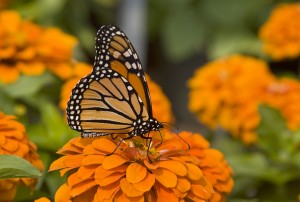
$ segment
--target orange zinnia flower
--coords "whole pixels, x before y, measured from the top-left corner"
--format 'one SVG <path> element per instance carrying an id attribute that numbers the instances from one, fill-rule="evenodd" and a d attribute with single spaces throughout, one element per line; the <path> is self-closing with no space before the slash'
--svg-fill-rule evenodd
<path id="1" fill-rule="evenodd" d="M 155 117 L 159 117 L 159 121 L 161 122 L 172 123 L 174 120 L 174 116 L 172 112 L 172 107 L 170 102 L 168 98 L 164 93 L 159 85 L 154 82 L 150 77 L 151 76 L 146 75 L 148 86 L 149 88 L 153 111 L 153 116 Z"/>
<path id="2" fill-rule="evenodd" d="M 231 119 L 238 119 L 238 117 L 234 118 L 231 110 L 238 105 L 242 105 L 251 101 L 261 94 L 261 89 L 264 89 L 269 83 L 275 79 L 269 71 L 266 63 L 260 60 L 253 58 L 239 55 L 235 55 L 230 57 L 213 61 L 199 68 L 195 73 L 194 77 L 189 81 L 188 85 L 190 89 L 189 109 L 196 114 L 200 121 L 212 128 L 222 125 L 225 129 L 229 129 L 231 126 Z M 256 79 L 259 74 L 260 80 Z"/>
<path id="3" fill-rule="evenodd" d="M 165 122 L 170 123 L 174 120 L 174 117 L 172 111 L 170 102 L 159 86 L 153 81 L 151 79 L 148 75 L 146 75 L 152 103 L 153 109 L 153 116 L 155 117 L 159 117 L 159 121 L 161 122 Z M 92 67 L 86 64 L 82 63 L 79 63 L 75 65 L 74 70 L 73 77 L 66 81 L 62 87 L 61 94 L 60 108 L 64 110 L 66 109 L 66 107 L 67 103 L 70 98 L 70 93 L 75 86 L 79 81 L 80 79 L 88 74 L 92 72 Z"/>
<path id="4" fill-rule="evenodd" d="M 16 155 L 23 158 L 31 163 L 41 171 L 43 170 L 43 165 L 37 153 L 37 148 L 33 143 L 29 141 L 27 136 L 25 133 L 25 127 L 20 123 L 16 121 L 14 116 L 8 116 L 0 112 L 0 154 L 5 154 Z M 1 201 L 12 201 L 15 195 L 17 186 L 20 184 L 34 188 L 37 181 L 36 179 L 26 178 L 12 178 L 14 179 L 0 180 L 0 191 Z"/>
<path id="5" fill-rule="evenodd" d="M 108 137 L 92 138 L 75 138 L 68 142 L 58 153 L 65 155 L 51 164 L 50 171 L 60 169 L 61 175 L 70 172 L 67 182 L 60 187 L 55 196 L 55 201 L 123 201 L 182 201 L 186 200 L 199 201 L 217 201 L 223 199 L 231 191 L 232 185 L 231 171 L 221 155 L 214 150 L 210 149 L 208 143 L 202 138 L 197 138 L 198 135 L 189 136 L 183 135 L 189 141 L 191 137 L 195 140 L 193 145 L 191 151 L 187 150 L 187 144 L 175 136 L 167 132 L 163 132 L 163 142 L 160 136 L 155 133 L 150 149 L 145 140 L 139 137 L 134 137 L 128 140 L 122 142 L 113 155 L 106 156 L 113 152 L 120 140 L 115 140 Z M 200 153 L 196 155 L 192 155 L 193 148 Z M 154 161 L 149 164 L 148 156 Z"/>
<path id="6" fill-rule="evenodd" d="M 256 142 L 257 138 L 256 130 L 260 122 L 260 118 L 258 108 L 260 104 L 267 104 L 279 110 L 287 120 L 287 123 L 290 129 L 295 130 L 300 126 L 300 109 L 297 104 L 291 104 L 300 102 L 300 85 L 299 81 L 292 79 L 278 79 L 269 72 L 266 64 L 260 60 L 248 57 L 238 56 L 233 56 L 226 59 L 212 62 L 199 69 L 189 83 L 190 91 L 190 99 L 189 106 L 190 110 L 196 114 L 200 121 L 212 128 L 220 126 L 229 132 L 234 136 L 241 138 L 244 142 L 248 144 Z M 261 79 L 256 79 L 258 74 Z"/>
<path id="7" fill-rule="evenodd" d="M 263 48 L 265 53 L 269 55 L 275 60 L 281 60 L 287 58 L 294 58 L 300 56 L 300 3 L 292 3 L 290 4 L 282 4 L 276 7 L 272 12 L 270 16 L 266 22 L 261 28 L 259 34 L 260 37 L 263 42 Z"/>
<path id="8" fill-rule="evenodd" d="M 265 95 L 263 99 L 263 103 L 265 103 L 277 109 L 279 109 L 283 116 L 287 121 L 287 125 L 291 130 L 295 130 L 299 128 L 300 126 L 300 107 L 298 103 L 300 103 L 300 83 L 298 80 L 290 78 L 282 78 L 275 81 L 273 82 L 267 87 Z"/>
<path id="9" fill-rule="evenodd" d="M 22 20 L 19 14 L 14 11 L 1 11 L 0 16 L 0 81 L 4 83 L 11 83 L 16 81 L 22 72 L 25 75 L 41 75 L 47 67 L 52 72 L 64 80 L 69 77 L 72 71 L 70 64 L 73 49 L 76 43 L 76 39 L 69 35 L 65 34 L 57 28 L 42 28 L 30 21 Z"/>

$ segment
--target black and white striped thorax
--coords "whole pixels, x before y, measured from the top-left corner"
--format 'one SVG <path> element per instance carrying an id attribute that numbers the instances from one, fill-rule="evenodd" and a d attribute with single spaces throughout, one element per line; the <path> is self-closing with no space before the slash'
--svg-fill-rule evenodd
<path id="1" fill-rule="evenodd" d="M 135 136 L 142 136 L 147 133 L 151 131 L 157 131 L 164 127 L 163 126 L 163 125 L 154 118 L 150 118 L 149 120 L 143 122 L 142 119 L 138 119 L 138 120 L 133 122 L 134 130 L 128 135 Z"/>

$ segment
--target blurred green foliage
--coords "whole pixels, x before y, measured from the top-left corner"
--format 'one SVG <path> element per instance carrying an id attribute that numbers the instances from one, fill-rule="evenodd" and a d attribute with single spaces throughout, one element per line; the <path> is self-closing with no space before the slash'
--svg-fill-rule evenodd
<path id="1" fill-rule="evenodd" d="M 300 172 L 300 152 L 299 148 L 300 144 L 300 130 L 295 132 L 290 131 L 286 126 L 286 122 L 279 111 L 266 105 L 261 105 L 259 109 L 261 120 L 259 127 L 257 129 L 258 136 L 259 138 L 256 145 L 250 147 L 246 147 L 240 142 L 235 140 L 228 136 L 222 136 L 222 138 L 217 140 L 214 146 L 223 151 L 229 163 L 233 168 L 235 179 L 235 186 L 231 197 L 234 199 L 243 199 L 243 201 L 251 201 L 255 199 L 258 201 L 296 201 L 299 192 Z"/>

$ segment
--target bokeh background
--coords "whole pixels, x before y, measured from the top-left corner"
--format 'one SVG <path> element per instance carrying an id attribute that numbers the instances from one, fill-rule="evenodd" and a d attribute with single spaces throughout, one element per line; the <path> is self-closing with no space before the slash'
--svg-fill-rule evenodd
<path id="1" fill-rule="evenodd" d="M 261 41 L 258 37 L 259 28 L 266 20 L 274 6 L 280 3 L 294 1 L 262 1 L 258 0 L 248 1 L 231 0 L 227 1 L 217 0 L 186 1 L 176 0 L 161 1 L 157 0 L 139 1 L 129 0 L 125 1 L 111 0 L 90 0 L 86 1 L 56 0 L 50 1 L 34 0 L 24 1 L 10 1 L 8 5 L 19 12 L 26 19 L 30 19 L 42 26 L 56 26 L 68 33 L 78 38 L 79 43 L 76 49 L 74 58 L 92 64 L 95 52 L 94 47 L 95 32 L 103 25 L 112 24 L 119 26 L 129 37 L 137 51 L 148 74 L 160 84 L 171 101 L 174 114 L 180 128 L 188 129 L 195 128 L 195 130 L 203 129 L 187 109 L 188 101 L 188 95 L 187 80 L 193 76 L 194 70 L 211 60 L 238 53 L 259 57 L 263 57 Z M 277 67 L 278 63 L 266 60 L 271 64 L 271 71 L 282 72 L 288 71 L 297 72 L 297 61 L 284 61 L 284 68 Z"/>
<path id="2" fill-rule="evenodd" d="M 299 74 L 300 42 L 300 7 L 298 3 L 298 14 L 289 16 L 294 10 L 286 11 L 286 16 L 291 17 L 291 26 L 295 26 L 285 33 L 288 28 L 282 28 L 281 38 L 292 41 L 295 46 L 295 54 L 277 57 L 265 51 L 264 44 L 267 40 L 262 35 L 262 28 L 269 19 L 273 10 L 284 3 L 294 5 L 295 1 L 271 0 L 253 0 L 249 1 L 229 0 L 121 0 L 0 0 L 0 14 L 8 10 L 16 11 L 23 19 L 31 21 L 41 27 L 55 27 L 74 37 L 78 41 L 72 52 L 72 60 L 87 63 L 78 67 L 80 74 L 74 76 L 77 80 L 89 72 L 88 64 L 92 65 L 95 56 L 94 43 L 95 34 L 102 25 L 113 24 L 119 26 L 128 36 L 139 54 L 146 72 L 161 88 L 170 101 L 174 118 L 178 131 L 185 130 L 200 133 L 211 141 L 212 146 L 221 150 L 232 167 L 235 178 L 235 187 L 228 201 L 297 201 L 297 197 L 300 192 L 299 124 L 296 117 L 291 127 L 285 127 L 290 124 L 283 113 L 283 104 L 276 104 L 277 95 L 263 101 L 259 100 L 255 101 L 255 110 L 259 112 L 260 119 L 254 128 L 263 138 L 253 141 L 246 138 L 236 138 L 244 135 L 238 134 L 244 129 L 238 129 L 233 132 L 220 121 L 210 122 L 204 116 L 213 116 L 212 120 L 216 120 L 226 103 L 217 95 L 222 89 L 211 92 L 210 97 L 205 97 L 209 103 L 219 102 L 220 108 L 214 115 L 205 114 L 205 105 L 198 108 L 188 107 L 192 99 L 203 99 L 200 92 L 197 98 L 191 96 L 192 84 L 188 84 L 195 75 L 195 71 L 204 67 L 210 62 L 232 57 L 237 54 L 242 56 L 234 62 L 222 63 L 226 68 L 232 64 L 243 68 L 243 64 L 262 66 L 263 72 L 258 68 L 235 75 L 249 80 L 233 90 L 229 96 L 233 101 L 237 95 L 251 93 L 253 85 L 269 79 L 287 77 L 291 80 L 292 91 L 289 96 L 284 94 L 279 96 L 285 106 L 300 105 L 297 100 L 300 95 Z M 46 72 L 38 76 L 21 75 L 20 80 L 0 84 L 0 111 L 17 116 L 20 121 L 25 124 L 30 139 L 38 146 L 40 155 L 46 168 L 58 156 L 54 154 L 68 139 L 79 134 L 70 130 L 64 120 L 64 114 L 61 91 L 65 80 L 60 76 L 69 70 L 62 67 L 61 70 Z M 37 196 L 46 196 L 52 198 L 57 188 L 62 182 L 57 173 L 44 174 L 37 186 L 37 191 L 32 195 L 26 194 L 26 188 L 18 190 L 16 201 L 30 201 Z M 241 119 L 243 123 L 248 123 L 248 119 L 240 115 L 250 108 L 240 105 L 240 112 L 226 118 L 227 125 L 233 119 Z M 47 43 L 57 46 L 61 45 L 61 40 L 53 35 L 47 39 Z M 298 116 L 298 108 L 294 107 L 287 116 Z M 212 77 L 204 81 L 208 84 L 215 82 Z M 14 19 L 1 19 L 7 24 Z M 234 74 L 228 82 L 237 80 Z M 257 94 L 252 94 L 247 99 L 254 99 Z M 280 33 L 275 28 L 269 32 Z M 270 104 L 263 107 L 259 104 Z M 216 75 L 221 72 L 214 70 Z M 0 58 L 0 64 L 5 58 Z M 294 37 L 288 38 L 289 33 Z M 280 176 L 288 173 L 291 175 Z M 64 54 L 63 51 L 56 54 Z M 287 139 L 285 133 L 289 134 Z"/>

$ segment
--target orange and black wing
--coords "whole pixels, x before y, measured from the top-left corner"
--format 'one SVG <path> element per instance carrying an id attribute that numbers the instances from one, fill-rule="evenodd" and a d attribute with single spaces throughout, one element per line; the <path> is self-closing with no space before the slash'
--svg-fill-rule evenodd
<path id="1" fill-rule="evenodd" d="M 73 90 L 69 101 L 67 105 L 67 117 L 69 126 L 73 129 L 83 133 L 82 136 L 101 136 L 116 133 L 130 133 L 134 128 L 133 124 L 136 120 L 140 119 L 144 121 L 149 119 L 149 115 L 141 99 L 135 90 L 127 80 L 117 72 L 111 69 L 100 69 L 99 71 L 95 71 L 80 80 L 80 81 Z"/>
<path id="2" fill-rule="evenodd" d="M 97 33 L 96 40 L 96 53 L 94 65 L 94 71 L 96 72 L 103 68 L 109 68 L 117 72 L 121 75 L 128 80 L 128 81 L 138 94 L 142 100 L 151 118 L 152 116 L 152 109 L 150 96 L 148 87 L 144 73 L 142 68 L 141 63 L 135 50 L 131 43 L 125 34 L 116 26 L 109 25 L 107 26 L 102 26 Z"/>

